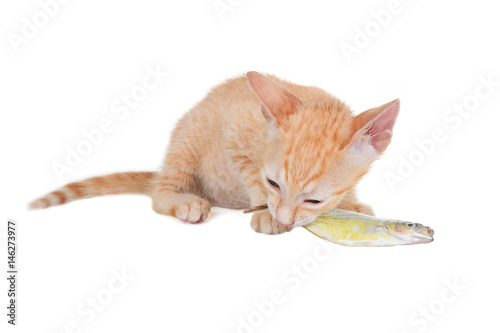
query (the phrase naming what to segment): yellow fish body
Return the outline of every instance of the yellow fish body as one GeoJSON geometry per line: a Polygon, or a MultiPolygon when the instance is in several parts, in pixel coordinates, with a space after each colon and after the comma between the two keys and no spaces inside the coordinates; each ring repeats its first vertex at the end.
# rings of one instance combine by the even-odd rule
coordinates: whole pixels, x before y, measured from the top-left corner
{"type": "Polygon", "coordinates": [[[346,246],[361,247],[379,247],[399,245],[420,244],[432,242],[434,231],[428,227],[415,223],[396,220],[382,219],[363,214],[336,208],[325,213],[316,218],[314,222],[303,227],[315,235],[331,242],[346,246]]]}

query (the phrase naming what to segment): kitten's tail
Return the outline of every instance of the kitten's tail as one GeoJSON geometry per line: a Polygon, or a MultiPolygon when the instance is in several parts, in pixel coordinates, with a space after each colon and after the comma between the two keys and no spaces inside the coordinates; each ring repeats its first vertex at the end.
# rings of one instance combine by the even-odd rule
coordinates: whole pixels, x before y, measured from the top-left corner
{"type": "Polygon", "coordinates": [[[113,194],[137,193],[150,195],[153,188],[154,172],[126,172],[122,173],[117,173],[91,178],[78,182],[69,183],[61,188],[33,201],[29,205],[29,209],[40,209],[52,206],[64,204],[77,199],[113,194]]]}

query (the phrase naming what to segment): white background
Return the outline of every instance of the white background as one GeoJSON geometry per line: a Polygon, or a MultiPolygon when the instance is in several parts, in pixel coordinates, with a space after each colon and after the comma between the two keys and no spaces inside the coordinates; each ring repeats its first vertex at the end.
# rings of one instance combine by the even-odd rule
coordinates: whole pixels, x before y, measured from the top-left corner
{"type": "MultiPolygon", "coordinates": [[[[232,10],[219,15],[210,1],[72,1],[61,6],[49,23],[15,50],[8,36],[21,33],[23,25],[42,9],[36,0],[1,2],[0,15],[2,39],[0,57],[1,205],[2,233],[8,218],[17,219],[20,237],[18,327],[6,325],[6,279],[0,282],[2,330],[25,332],[66,332],[94,332],[340,332],[462,332],[498,330],[499,291],[498,142],[500,85],[464,118],[444,119],[447,110],[466,101],[472,102],[481,77],[500,82],[498,33],[500,26],[497,9],[492,1],[400,1],[399,9],[382,28],[371,13],[388,9],[390,1],[230,1],[232,10]],[[101,197],[41,211],[25,211],[27,202],[68,182],[117,171],[158,170],[165,152],[169,135],[177,119],[223,79],[251,70],[272,73],[300,84],[317,85],[347,101],[357,113],[400,97],[403,104],[391,147],[359,186],[362,200],[372,205],[378,215],[423,223],[436,229],[434,244],[387,248],[346,248],[322,242],[302,228],[277,237],[257,234],[249,227],[250,216],[216,208],[208,222],[191,226],[152,212],[148,197],[132,196],[101,197]],[[67,146],[74,147],[85,138],[81,131],[95,129],[104,117],[114,120],[114,131],[59,182],[51,163],[64,162],[67,146]],[[170,72],[162,84],[122,121],[110,110],[113,102],[142,82],[148,66],[170,72]],[[110,295],[106,288],[113,279],[113,269],[135,277],[88,322],[77,311],[91,297],[110,295]],[[348,60],[340,49],[343,42],[353,45],[357,32],[369,26],[372,38],[348,60]],[[441,129],[447,137],[424,156],[414,141],[428,140],[435,129],[441,129]],[[386,178],[388,171],[396,176],[403,160],[411,158],[419,163],[391,188],[386,178]],[[281,303],[270,306],[271,294],[282,292],[281,303]],[[450,282],[466,289],[449,290],[450,282]],[[309,270],[306,276],[291,269],[309,270]],[[418,311],[430,311],[427,319],[418,311]],[[267,305],[260,311],[255,302],[267,305]]],[[[2,239],[1,267],[6,267],[5,239],[2,239]]]]}

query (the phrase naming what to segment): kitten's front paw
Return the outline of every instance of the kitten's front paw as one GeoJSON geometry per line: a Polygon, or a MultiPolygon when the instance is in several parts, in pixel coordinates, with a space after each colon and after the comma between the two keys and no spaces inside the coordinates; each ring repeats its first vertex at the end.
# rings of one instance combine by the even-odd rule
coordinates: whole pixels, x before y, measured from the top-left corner
{"type": "Polygon", "coordinates": [[[209,202],[195,195],[187,194],[170,193],[161,197],[153,197],[153,209],[160,214],[171,215],[184,222],[195,223],[203,222],[208,216],[211,207],[209,202]]]}
{"type": "Polygon", "coordinates": [[[279,234],[290,231],[292,227],[283,226],[276,221],[268,211],[263,211],[265,212],[261,212],[253,214],[251,222],[251,227],[257,232],[270,235],[279,234]]]}
{"type": "Polygon", "coordinates": [[[184,201],[177,204],[175,208],[175,216],[180,220],[186,222],[192,223],[196,223],[203,222],[207,218],[210,211],[210,204],[205,200],[201,198],[196,196],[192,196],[192,197],[184,201]]]}

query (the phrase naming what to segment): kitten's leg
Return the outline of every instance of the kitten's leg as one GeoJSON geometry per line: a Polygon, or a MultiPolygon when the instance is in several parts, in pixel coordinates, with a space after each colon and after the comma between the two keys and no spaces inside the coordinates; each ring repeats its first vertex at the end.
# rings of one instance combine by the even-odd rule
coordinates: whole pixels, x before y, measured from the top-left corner
{"type": "Polygon", "coordinates": [[[346,194],[342,200],[337,206],[337,208],[353,211],[369,215],[374,215],[374,213],[371,207],[371,206],[359,202],[356,196],[355,190],[351,190],[346,194]]]}
{"type": "Polygon", "coordinates": [[[196,223],[206,220],[210,211],[210,203],[206,200],[189,192],[195,192],[195,177],[192,159],[189,158],[189,152],[182,152],[179,154],[169,153],[162,171],[157,175],[154,189],[152,195],[153,209],[158,213],[177,217],[180,220],[185,222],[196,223]]]}
{"type": "Polygon", "coordinates": [[[158,213],[166,215],[174,216],[183,222],[196,223],[202,222],[206,220],[210,211],[210,203],[204,199],[193,194],[187,193],[179,193],[171,191],[158,191],[153,196],[153,209],[158,213]]]}

